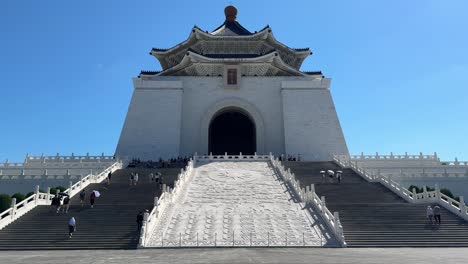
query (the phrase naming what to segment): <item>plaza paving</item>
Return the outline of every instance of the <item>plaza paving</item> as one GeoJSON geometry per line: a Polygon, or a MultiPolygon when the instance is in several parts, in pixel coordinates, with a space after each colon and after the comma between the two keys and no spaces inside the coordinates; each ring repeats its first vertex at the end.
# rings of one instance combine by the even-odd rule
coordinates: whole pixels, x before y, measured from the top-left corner
{"type": "Polygon", "coordinates": [[[468,251],[464,248],[411,248],[377,249],[366,248],[358,249],[298,248],[261,248],[215,248],[207,249],[158,249],[136,250],[106,250],[84,251],[77,250],[71,251],[6,251],[0,252],[0,263],[18,264],[29,263],[41,264],[70,263],[76,264],[85,263],[101,264],[134,263],[142,264],[151,263],[217,263],[281,263],[285,264],[294,263],[357,263],[361,264],[374,263],[390,264],[399,263],[423,264],[432,263],[440,263],[449,264],[468,263],[468,251]]]}

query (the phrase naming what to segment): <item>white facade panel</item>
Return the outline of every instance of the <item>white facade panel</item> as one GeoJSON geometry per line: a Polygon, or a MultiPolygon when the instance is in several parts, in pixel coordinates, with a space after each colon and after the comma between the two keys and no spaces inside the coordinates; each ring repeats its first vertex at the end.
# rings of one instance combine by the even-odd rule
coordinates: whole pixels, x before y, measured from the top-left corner
{"type": "Polygon", "coordinates": [[[300,88],[282,89],[285,143],[285,149],[288,154],[300,154],[303,160],[322,161],[329,161],[333,159],[333,154],[349,155],[342,130],[337,115],[329,89],[304,89],[302,82],[300,88]]]}
{"type": "MultiPolygon", "coordinates": [[[[147,86],[144,88],[135,88],[116,151],[116,156],[126,159],[139,158],[143,160],[155,160],[161,158],[165,158],[177,157],[179,153],[181,126],[182,89],[170,88],[160,88],[156,85],[157,88],[152,89],[147,86]]],[[[170,85],[165,86],[170,87],[170,85]]]]}

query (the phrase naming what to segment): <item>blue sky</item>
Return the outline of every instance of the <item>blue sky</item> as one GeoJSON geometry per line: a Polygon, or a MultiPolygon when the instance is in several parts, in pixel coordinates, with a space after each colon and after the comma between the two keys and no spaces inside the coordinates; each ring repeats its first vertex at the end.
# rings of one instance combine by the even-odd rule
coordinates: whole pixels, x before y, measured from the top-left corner
{"type": "Polygon", "coordinates": [[[270,24],[277,39],[293,48],[310,47],[314,53],[303,65],[302,70],[319,70],[333,79],[331,89],[344,133],[351,153],[390,153],[432,153],[436,151],[444,159],[468,160],[468,50],[468,0],[394,0],[390,1],[360,0],[349,1],[327,0],[274,2],[245,0],[231,1],[98,1],[94,0],[68,1],[3,0],[0,4],[0,114],[2,118],[0,133],[0,160],[7,159],[21,161],[26,153],[39,154],[74,153],[114,153],[133,89],[131,79],[142,70],[159,70],[160,66],[156,59],[148,54],[152,47],[168,48],[186,39],[194,24],[206,30],[213,30],[224,21],[223,7],[232,4],[238,7],[238,22],[253,32],[270,24]]]}

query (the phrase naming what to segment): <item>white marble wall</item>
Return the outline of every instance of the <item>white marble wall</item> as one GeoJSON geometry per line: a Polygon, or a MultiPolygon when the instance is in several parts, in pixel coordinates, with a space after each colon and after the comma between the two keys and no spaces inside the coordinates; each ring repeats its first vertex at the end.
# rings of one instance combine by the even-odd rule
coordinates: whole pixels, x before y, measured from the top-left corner
{"type": "Polygon", "coordinates": [[[154,77],[149,80],[134,79],[135,89],[116,152],[116,155],[122,158],[158,159],[159,157],[168,158],[180,155],[191,155],[196,152],[200,154],[208,154],[208,130],[211,119],[217,112],[226,108],[237,108],[248,114],[255,122],[257,141],[257,153],[264,154],[271,152],[275,155],[286,154],[300,154],[305,160],[332,160],[332,154],[348,154],[345,142],[328,88],[329,81],[300,77],[241,77],[239,88],[225,88],[222,77],[181,77],[154,77]],[[303,88],[299,91],[295,90],[294,85],[303,88]],[[311,125],[315,130],[308,130],[311,125]]]}

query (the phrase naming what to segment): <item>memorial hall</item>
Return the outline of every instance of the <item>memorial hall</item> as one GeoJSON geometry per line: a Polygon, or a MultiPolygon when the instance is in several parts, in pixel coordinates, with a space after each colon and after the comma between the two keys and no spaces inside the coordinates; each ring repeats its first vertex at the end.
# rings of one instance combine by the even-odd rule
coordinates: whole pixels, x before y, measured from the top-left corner
{"type": "Polygon", "coordinates": [[[36,250],[157,249],[163,250],[179,248],[205,248],[207,253],[216,248],[256,248],[434,247],[468,247],[468,212],[464,197],[468,195],[468,161],[444,161],[435,153],[350,155],[331,94],[331,78],[319,71],[301,69],[302,64],[313,52],[308,48],[291,47],[276,39],[269,25],[254,32],[240,24],[236,7],[229,5],[224,10],[223,23],[211,31],[194,26],[189,33],[187,39],[170,48],[152,48],[149,53],[161,67],[160,71],[143,70],[133,80],[133,92],[115,153],[95,155],[43,155],[27,155],[22,163],[6,161],[0,163],[0,212],[0,250],[36,250]]]}
{"type": "Polygon", "coordinates": [[[211,32],[194,27],[185,41],[168,49],[153,48],[149,53],[161,63],[162,71],[142,71],[139,76],[133,79],[134,91],[116,151],[117,156],[144,160],[200,154],[260,154],[270,153],[277,155],[286,153],[300,155],[302,160],[317,161],[331,160],[333,154],[349,155],[330,91],[331,80],[319,71],[301,71],[301,65],[313,52],[308,48],[291,48],[276,39],[270,26],[253,32],[245,28],[236,20],[237,9],[231,6],[225,10],[226,21],[211,32]]]}

